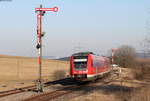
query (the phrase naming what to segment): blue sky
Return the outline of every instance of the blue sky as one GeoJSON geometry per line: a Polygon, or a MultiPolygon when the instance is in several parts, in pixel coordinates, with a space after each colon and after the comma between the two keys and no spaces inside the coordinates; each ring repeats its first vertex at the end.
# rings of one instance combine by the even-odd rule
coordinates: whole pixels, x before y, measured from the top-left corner
{"type": "Polygon", "coordinates": [[[146,28],[147,26],[145,22],[149,20],[150,14],[148,14],[150,7],[150,0],[23,0],[25,1],[19,0],[12,0],[12,2],[0,2],[0,35],[1,33],[0,40],[0,54],[16,55],[23,56],[37,56],[37,51],[35,47],[36,45],[36,14],[33,8],[39,7],[40,3],[45,7],[52,7],[56,6],[59,8],[59,12],[56,13],[52,12],[47,12],[43,18],[43,31],[47,32],[43,40],[43,55],[48,56],[68,56],[75,52],[80,51],[92,51],[98,54],[103,54],[112,48],[115,48],[125,44],[130,45],[134,47],[138,50],[140,50],[140,46],[139,44],[144,38],[148,32],[146,28]]]}

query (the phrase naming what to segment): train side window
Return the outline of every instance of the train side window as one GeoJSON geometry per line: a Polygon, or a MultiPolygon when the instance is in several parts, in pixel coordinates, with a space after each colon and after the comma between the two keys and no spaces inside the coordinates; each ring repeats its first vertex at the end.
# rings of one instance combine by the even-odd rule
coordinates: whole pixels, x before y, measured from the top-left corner
{"type": "Polygon", "coordinates": [[[96,68],[97,67],[102,67],[103,65],[103,64],[100,60],[96,59],[93,59],[92,64],[92,66],[96,68]]]}
{"type": "Polygon", "coordinates": [[[102,63],[101,61],[99,64],[99,67],[103,67],[104,65],[103,61],[102,63]]]}

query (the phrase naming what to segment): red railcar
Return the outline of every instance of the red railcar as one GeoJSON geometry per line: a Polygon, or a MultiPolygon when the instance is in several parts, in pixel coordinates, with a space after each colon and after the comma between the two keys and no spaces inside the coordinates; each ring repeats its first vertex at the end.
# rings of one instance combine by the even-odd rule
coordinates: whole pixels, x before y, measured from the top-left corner
{"type": "Polygon", "coordinates": [[[94,55],[92,52],[82,52],[74,54],[73,54],[70,59],[70,73],[71,77],[79,80],[90,80],[98,78],[109,72],[110,72],[111,69],[109,59],[107,57],[99,56],[94,55]]]}

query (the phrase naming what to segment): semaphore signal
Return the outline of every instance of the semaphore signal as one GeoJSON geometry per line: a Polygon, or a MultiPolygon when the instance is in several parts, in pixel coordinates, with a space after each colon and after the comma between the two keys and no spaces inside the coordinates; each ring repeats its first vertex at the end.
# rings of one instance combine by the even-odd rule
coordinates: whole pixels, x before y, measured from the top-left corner
{"type": "Polygon", "coordinates": [[[35,11],[50,11],[57,12],[58,11],[58,7],[54,7],[52,8],[35,8],[35,11]]]}
{"type": "Polygon", "coordinates": [[[36,48],[38,49],[38,57],[39,71],[39,75],[38,79],[37,88],[38,92],[43,92],[43,88],[42,77],[42,60],[41,62],[42,56],[42,38],[44,35],[42,31],[42,15],[43,17],[47,10],[48,11],[57,12],[58,11],[58,7],[48,8],[42,8],[42,5],[40,5],[40,8],[35,8],[35,10],[37,14],[37,44],[36,48]]]}

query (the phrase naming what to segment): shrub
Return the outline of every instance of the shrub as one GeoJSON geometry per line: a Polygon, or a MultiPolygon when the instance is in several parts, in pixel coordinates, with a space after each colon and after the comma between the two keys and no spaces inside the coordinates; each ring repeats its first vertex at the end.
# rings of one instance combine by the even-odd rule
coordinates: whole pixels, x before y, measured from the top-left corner
{"type": "Polygon", "coordinates": [[[120,65],[122,67],[133,67],[135,63],[136,52],[134,48],[130,46],[124,45],[120,47],[119,47],[115,53],[114,57],[115,63],[120,65]]]}
{"type": "Polygon", "coordinates": [[[65,78],[66,74],[67,73],[63,70],[56,70],[53,74],[53,80],[57,80],[65,78]]]}

